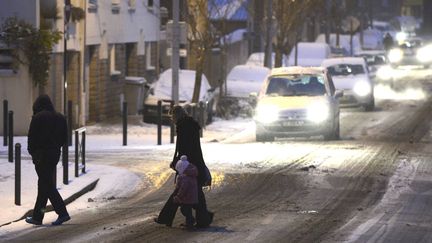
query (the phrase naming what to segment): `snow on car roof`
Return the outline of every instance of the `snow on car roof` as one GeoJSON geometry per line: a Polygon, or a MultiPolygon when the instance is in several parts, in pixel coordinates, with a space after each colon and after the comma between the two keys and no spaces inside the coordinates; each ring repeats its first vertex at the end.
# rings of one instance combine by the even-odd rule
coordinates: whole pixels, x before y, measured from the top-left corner
{"type": "MultiPolygon", "coordinates": [[[[179,99],[184,100],[191,101],[195,83],[195,76],[196,70],[187,70],[183,69],[179,71],[179,99]]],[[[156,83],[154,90],[154,95],[160,99],[167,99],[171,98],[172,86],[172,69],[167,69],[161,74],[159,79],[156,83]]],[[[203,73],[202,80],[200,92],[200,100],[203,99],[207,91],[210,87],[207,79],[203,73]]]]}
{"type": "Polygon", "coordinates": [[[308,67],[294,66],[290,66],[292,67],[288,67],[274,68],[272,69],[271,74],[272,76],[290,74],[323,74],[325,71],[325,69],[321,67],[308,67]]]}
{"type": "Polygon", "coordinates": [[[335,58],[325,59],[320,66],[327,67],[339,64],[356,64],[365,65],[365,61],[363,57],[344,57],[340,58],[335,58]]]}

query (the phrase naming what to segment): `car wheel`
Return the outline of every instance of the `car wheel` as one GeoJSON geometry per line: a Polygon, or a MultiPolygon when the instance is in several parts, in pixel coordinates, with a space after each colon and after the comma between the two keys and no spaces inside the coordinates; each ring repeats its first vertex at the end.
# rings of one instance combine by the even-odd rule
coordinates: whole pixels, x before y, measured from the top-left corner
{"type": "Polygon", "coordinates": [[[336,120],[338,121],[333,121],[333,125],[331,130],[330,128],[328,132],[324,134],[324,140],[328,141],[332,140],[336,140],[340,139],[340,126],[339,119],[336,120]]]}
{"type": "Polygon", "coordinates": [[[364,105],[365,112],[366,111],[373,111],[375,107],[374,99],[372,99],[372,101],[368,104],[364,105]]]}
{"type": "Polygon", "coordinates": [[[256,142],[257,142],[274,141],[274,137],[264,133],[265,132],[262,132],[258,130],[256,130],[256,142]]]}

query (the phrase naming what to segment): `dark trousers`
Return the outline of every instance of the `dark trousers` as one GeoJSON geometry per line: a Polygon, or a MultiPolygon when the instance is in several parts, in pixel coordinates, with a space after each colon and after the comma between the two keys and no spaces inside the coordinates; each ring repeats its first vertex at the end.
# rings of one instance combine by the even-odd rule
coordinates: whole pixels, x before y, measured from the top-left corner
{"type": "Polygon", "coordinates": [[[191,205],[184,204],[180,206],[181,213],[185,216],[186,220],[186,225],[191,226],[195,223],[195,220],[192,214],[192,205],[191,205]]]}
{"type": "Polygon", "coordinates": [[[55,186],[54,181],[54,171],[56,170],[56,166],[57,162],[51,161],[43,161],[35,165],[35,167],[38,177],[38,193],[36,202],[34,207],[33,214],[33,219],[39,221],[43,221],[44,214],[48,199],[49,199],[55,211],[60,217],[68,215],[64,202],[58,191],[55,186]]]}
{"type": "MultiPolygon", "coordinates": [[[[202,187],[198,185],[198,203],[193,207],[196,211],[196,220],[197,226],[206,227],[210,225],[212,220],[211,214],[213,213],[208,212],[206,204],[205,196],[202,190],[202,187]]],[[[158,222],[164,224],[168,225],[172,225],[176,213],[179,206],[178,204],[175,204],[173,198],[176,192],[173,192],[170,196],[159,214],[158,218],[158,222]]]]}

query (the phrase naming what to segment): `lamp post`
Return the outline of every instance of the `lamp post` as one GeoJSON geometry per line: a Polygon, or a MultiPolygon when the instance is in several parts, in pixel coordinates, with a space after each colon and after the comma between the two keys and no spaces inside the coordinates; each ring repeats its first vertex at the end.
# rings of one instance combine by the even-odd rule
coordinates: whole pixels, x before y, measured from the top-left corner
{"type": "Polygon", "coordinates": [[[70,0],[65,0],[64,13],[64,56],[63,65],[64,63],[63,72],[64,93],[63,98],[63,111],[66,116],[67,114],[67,49],[68,29],[68,23],[70,19],[71,11],[71,4],[70,0]]]}

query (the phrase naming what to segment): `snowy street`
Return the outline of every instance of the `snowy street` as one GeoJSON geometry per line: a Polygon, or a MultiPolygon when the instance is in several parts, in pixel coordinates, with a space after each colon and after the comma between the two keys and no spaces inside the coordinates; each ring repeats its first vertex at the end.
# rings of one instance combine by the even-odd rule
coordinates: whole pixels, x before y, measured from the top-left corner
{"type": "MultiPolygon", "coordinates": [[[[97,188],[68,205],[71,210],[72,220],[61,227],[42,226],[36,227],[25,224],[23,220],[0,227],[0,241],[59,240],[78,242],[111,241],[125,241],[232,242],[246,241],[263,242],[267,241],[324,242],[346,241],[351,242],[379,241],[396,242],[431,241],[431,221],[432,216],[426,208],[431,199],[430,189],[432,169],[431,162],[432,137],[430,130],[432,115],[432,102],[429,93],[432,88],[431,72],[422,70],[409,70],[391,89],[384,84],[378,84],[375,91],[378,107],[372,112],[365,112],[360,108],[341,109],[341,140],[328,142],[319,137],[289,139],[278,139],[274,142],[255,143],[254,124],[251,119],[217,120],[206,128],[202,142],[204,157],[213,175],[213,187],[205,192],[209,209],[215,212],[215,220],[210,228],[190,232],[182,230],[179,225],[184,220],[179,211],[172,228],[155,224],[152,219],[159,211],[173,189],[173,171],[168,168],[175,147],[166,139],[170,131],[164,127],[164,141],[162,146],[156,146],[155,126],[138,122],[130,123],[129,146],[121,146],[120,125],[100,124],[88,127],[89,137],[87,160],[89,165],[102,166],[121,169],[138,176],[139,181],[135,184],[125,179],[115,179],[106,173],[100,178],[116,180],[124,186],[114,191],[126,193],[121,196],[110,195],[107,188],[97,188]],[[106,201],[107,195],[114,197],[106,201]]],[[[6,153],[2,147],[0,158],[1,163],[7,163],[6,153]]],[[[13,207],[12,200],[6,208],[13,207]]],[[[91,170],[83,178],[92,174],[91,170]]]]}

